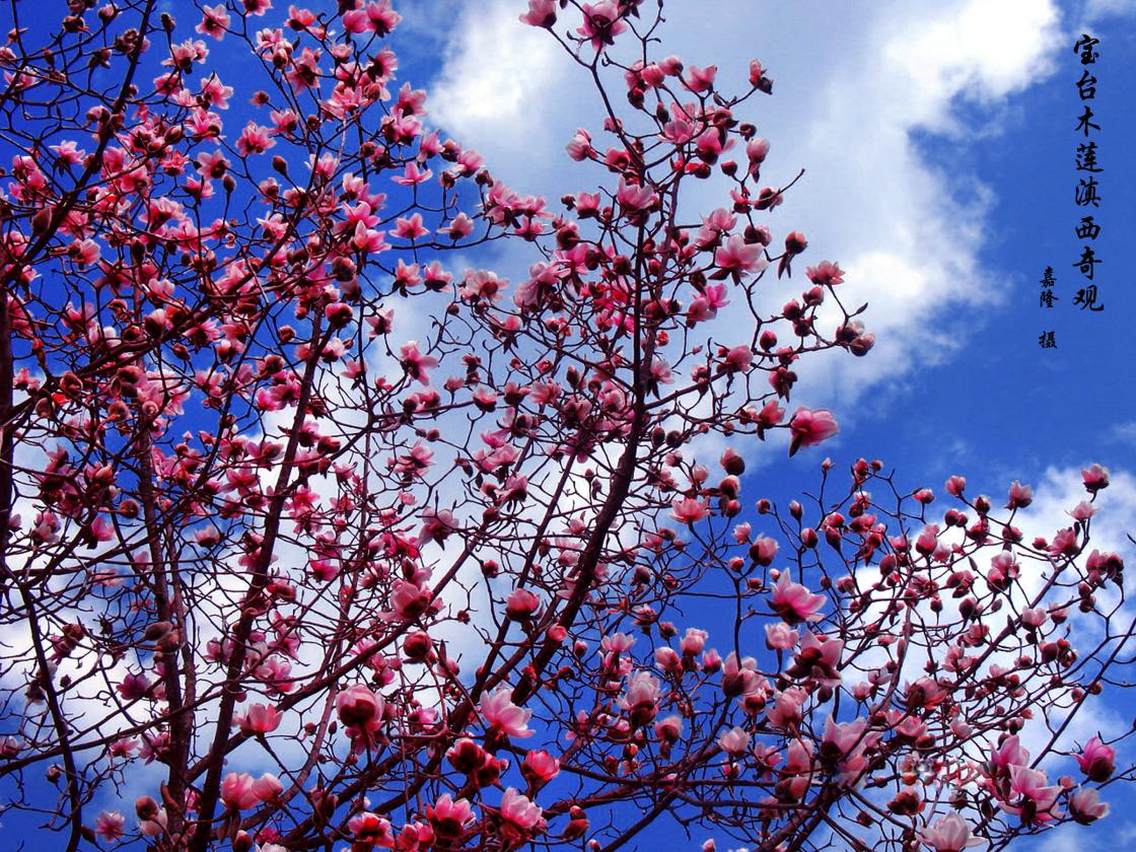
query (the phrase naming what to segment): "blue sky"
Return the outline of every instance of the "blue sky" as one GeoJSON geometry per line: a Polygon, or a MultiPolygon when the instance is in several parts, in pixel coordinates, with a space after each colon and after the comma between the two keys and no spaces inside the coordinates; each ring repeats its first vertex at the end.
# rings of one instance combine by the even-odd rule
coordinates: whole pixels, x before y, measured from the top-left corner
{"type": "MultiPolygon", "coordinates": [[[[749,477],[761,494],[784,500],[817,483],[817,464],[826,452],[842,467],[860,456],[881,457],[904,484],[940,487],[948,474],[965,472],[976,490],[1000,495],[1012,478],[1036,485],[1039,515],[1060,521],[1080,468],[1096,460],[1113,468],[1115,487],[1102,498],[1102,533],[1119,548],[1126,527],[1136,527],[1136,458],[1136,339],[1128,325],[1136,310],[1136,284],[1129,271],[1129,236],[1136,225],[1136,164],[1129,141],[1136,130],[1136,3],[1057,3],[1052,0],[951,0],[841,4],[779,0],[726,0],[717,24],[689,0],[676,5],[662,48],[698,65],[714,62],[740,80],[750,54],[771,67],[776,96],[760,101],[756,121],[774,145],[773,164],[783,174],[806,168],[807,178],[779,214],[778,228],[801,225],[810,237],[810,262],[828,256],[847,269],[848,291],[872,303],[865,320],[880,342],[866,360],[826,361],[802,379],[804,402],[832,408],[843,426],[838,440],[787,461],[783,444],[761,451],[749,477]],[[1081,243],[1072,232],[1082,213],[1074,203],[1078,62],[1071,45],[1084,28],[1101,38],[1097,119],[1102,163],[1098,284],[1106,310],[1095,316],[1072,307],[1081,243]],[[1058,307],[1049,313],[1038,309],[1038,279],[1047,264],[1056,269],[1058,307]],[[1056,330],[1057,350],[1040,350],[1036,337],[1044,329],[1056,330]]],[[[485,154],[489,167],[520,191],[558,196],[602,178],[568,164],[562,148],[576,126],[595,126],[597,113],[586,88],[546,36],[517,24],[520,0],[437,1],[395,4],[407,18],[398,46],[402,78],[432,91],[436,119],[448,132],[485,154]]],[[[1128,838],[1136,826],[1123,812],[1136,798],[1126,794],[1106,824],[1069,842],[1046,841],[1051,849],[1101,847],[1128,838]]],[[[515,279],[531,258],[511,252],[478,259],[515,279]]],[[[669,838],[670,826],[643,834],[641,849],[669,838]]],[[[179,0],[169,6],[188,22],[190,5],[179,0]]],[[[721,202],[708,193],[706,211],[721,202]]]]}

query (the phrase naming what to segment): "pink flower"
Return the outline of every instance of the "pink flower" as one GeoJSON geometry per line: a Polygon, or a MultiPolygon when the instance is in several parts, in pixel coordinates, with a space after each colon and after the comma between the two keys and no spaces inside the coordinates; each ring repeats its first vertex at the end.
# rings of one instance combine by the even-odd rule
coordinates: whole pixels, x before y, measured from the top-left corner
{"type": "Polygon", "coordinates": [[[521,767],[522,774],[531,782],[546,783],[556,776],[559,772],[559,760],[551,755],[545,750],[534,750],[527,753],[521,767]]]}
{"type": "Polygon", "coordinates": [[[1115,769],[1115,750],[1103,743],[1098,736],[1091,739],[1085,746],[1081,754],[1076,757],[1077,761],[1082,772],[1091,780],[1097,782],[1104,782],[1111,776],[1115,769]]]}
{"type": "Polygon", "coordinates": [[[658,195],[652,188],[639,185],[628,184],[622,178],[618,185],[616,197],[621,207],[628,213],[635,214],[651,209],[658,201],[658,195]]]}
{"type": "Polygon", "coordinates": [[[770,597],[770,607],[790,625],[794,625],[804,621],[815,621],[820,618],[819,611],[824,607],[825,599],[822,595],[812,593],[806,586],[791,581],[790,572],[786,570],[781,573],[770,597]]]}
{"type": "Polygon", "coordinates": [[[279,726],[282,716],[275,708],[269,705],[257,703],[250,706],[245,714],[236,716],[234,720],[244,734],[260,735],[273,731],[279,726]]]}
{"type": "Polygon", "coordinates": [[[528,12],[520,16],[520,21],[531,26],[545,28],[551,28],[556,22],[556,0],[529,0],[529,8],[528,12]]]}
{"type": "Polygon", "coordinates": [[[602,0],[594,4],[584,4],[582,8],[584,14],[583,25],[576,29],[578,34],[590,40],[594,49],[599,50],[606,44],[612,44],[614,37],[626,30],[627,25],[620,17],[616,0],[602,0]]]}
{"type": "Polygon", "coordinates": [[[692,524],[703,519],[709,515],[709,510],[705,503],[694,498],[689,497],[673,500],[671,517],[682,523],[692,524]]]}
{"type": "Polygon", "coordinates": [[[269,134],[269,129],[256,124],[250,121],[245,127],[237,141],[237,147],[240,154],[247,157],[251,154],[261,154],[276,144],[269,134]]]}
{"type": "Polygon", "coordinates": [[[680,643],[680,648],[683,654],[689,656],[694,656],[700,654],[704,650],[706,641],[708,637],[708,633],[704,630],[696,628],[688,628],[683,638],[680,643]]]}
{"type": "Polygon", "coordinates": [[[751,735],[739,727],[735,726],[731,730],[724,733],[718,738],[717,743],[720,748],[732,757],[736,758],[748,751],[751,735]]]}
{"type": "Polygon", "coordinates": [[[796,646],[799,638],[798,633],[782,621],[765,625],[766,643],[771,650],[790,650],[796,646]]]}
{"type": "Polygon", "coordinates": [[[1028,486],[1021,485],[1019,481],[1014,481],[1010,486],[1006,508],[1011,509],[1023,508],[1027,507],[1032,503],[1033,497],[1032,489],[1028,486]]]}
{"type": "Polygon", "coordinates": [[[283,786],[277,777],[269,773],[264,773],[252,783],[252,792],[260,802],[269,802],[276,798],[283,790],[283,786]]]}
{"type": "Polygon", "coordinates": [[[204,7],[202,20],[194,29],[199,33],[208,35],[220,41],[224,36],[230,20],[224,3],[220,3],[213,7],[204,7]]]}
{"type": "Polygon", "coordinates": [[[401,360],[404,371],[412,380],[416,380],[423,385],[429,385],[428,369],[438,366],[438,360],[434,357],[425,355],[419,352],[417,341],[410,341],[401,347],[401,360]]]}
{"type": "Polygon", "coordinates": [[[95,831],[106,842],[115,842],[124,835],[125,817],[119,811],[102,811],[96,819],[95,831]]]}
{"type": "Polygon", "coordinates": [[[541,808],[512,787],[505,790],[499,809],[501,819],[500,830],[503,837],[511,844],[518,845],[527,841],[530,837],[543,831],[546,825],[541,808]]]}
{"type": "Polygon", "coordinates": [[[714,263],[724,272],[731,274],[738,280],[742,274],[762,271],[769,264],[763,255],[763,246],[759,243],[748,243],[739,235],[733,235],[727,240],[725,245],[718,248],[715,253],[714,263]]]}
{"type": "Polygon", "coordinates": [[[1107,487],[1110,482],[1108,468],[1102,466],[1098,464],[1093,464],[1089,468],[1082,470],[1083,483],[1086,489],[1091,493],[1095,493],[1107,487]]]}
{"type": "Polygon", "coordinates": [[[426,815],[439,838],[443,840],[452,841],[459,839],[464,833],[466,828],[473,819],[474,815],[469,801],[463,798],[454,801],[449,794],[443,794],[433,806],[427,806],[426,815]]]}
{"type": "Polygon", "coordinates": [[[494,692],[483,695],[479,705],[480,711],[486,723],[496,732],[511,737],[525,738],[531,736],[534,732],[526,726],[532,715],[532,711],[518,706],[512,702],[510,689],[501,686],[494,692]]]}
{"type": "Polygon", "coordinates": [[[815,411],[802,407],[793,416],[789,424],[792,437],[789,452],[790,456],[794,455],[800,447],[809,447],[820,443],[834,436],[838,431],[838,424],[829,410],[821,409],[815,411]]]}
{"type": "Polygon", "coordinates": [[[540,601],[535,594],[527,589],[515,589],[508,597],[506,603],[506,615],[513,620],[523,620],[529,618],[536,612],[540,605],[540,601]]]}
{"type": "Polygon", "coordinates": [[[254,790],[254,779],[247,773],[230,772],[223,779],[221,789],[221,799],[230,808],[236,810],[243,810],[253,807],[259,800],[254,790]]]}
{"type": "Polygon", "coordinates": [[[354,835],[353,840],[360,847],[369,847],[393,848],[395,840],[389,820],[367,811],[363,811],[350,819],[347,826],[354,835]]]}
{"type": "Polygon", "coordinates": [[[390,33],[398,24],[402,17],[391,8],[390,0],[377,0],[377,2],[368,2],[363,9],[357,9],[344,12],[343,17],[344,28],[350,33],[361,33],[368,30],[380,36],[390,33]]]}
{"type": "Polygon", "coordinates": [[[385,708],[385,701],[364,684],[356,684],[338,693],[336,697],[336,707],[340,719],[346,727],[346,732],[356,745],[369,746],[374,740],[374,735],[382,725],[385,708]]]}
{"type": "Polygon", "coordinates": [[[1090,788],[1077,788],[1079,789],[1069,797],[1069,806],[1070,812],[1076,821],[1087,825],[1107,815],[1111,807],[1106,803],[1100,801],[1098,790],[1090,788]]]}
{"type": "Polygon", "coordinates": [[[969,846],[980,845],[982,841],[977,838],[973,838],[970,826],[962,817],[955,813],[950,813],[936,821],[932,826],[922,832],[920,836],[925,845],[937,852],[959,852],[969,846]]]}
{"type": "Polygon", "coordinates": [[[1023,765],[1028,762],[1029,752],[1020,746],[1018,735],[1011,735],[1005,739],[997,749],[991,753],[989,764],[992,775],[1002,771],[1008,771],[1012,765],[1023,765]]]}
{"type": "Polygon", "coordinates": [[[1055,819],[1057,815],[1053,811],[1057,797],[1061,791],[1061,787],[1047,785],[1047,777],[1044,771],[1033,769],[1018,765],[1011,765],[1009,769],[1010,773],[1010,802],[1003,803],[1003,810],[1019,816],[1024,824],[1045,822],[1055,819]]]}
{"type": "Polygon", "coordinates": [[[725,356],[721,365],[721,369],[727,372],[744,372],[749,369],[752,363],[753,353],[751,349],[748,345],[738,345],[731,348],[725,352],[725,356]]]}

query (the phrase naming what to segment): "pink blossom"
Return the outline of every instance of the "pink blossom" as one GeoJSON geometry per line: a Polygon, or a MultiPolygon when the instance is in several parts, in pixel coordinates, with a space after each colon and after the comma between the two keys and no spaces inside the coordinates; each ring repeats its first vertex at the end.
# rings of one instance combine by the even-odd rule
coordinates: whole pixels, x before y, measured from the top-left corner
{"type": "Polygon", "coordinates": [[[439,838],[449,841],[454,841],[460,839],[467,827],[474,820],[474,814],[469,801],[463,798],[455,800],[448,793],[440,796],[433,806],[427,806],[426,815],[439,838]]]}
{"type": "Polygon", "coordinates": [[[727,240],[725,245],[717,249],[714,260],[716,266],[724,272],[732,275],[736,278],[740,278],[742,274],[758,272],[769,265],[763,254],[763,246],[759,243],[747,243],[740,235],[733,235],[727,240]]]}
{"type": "Polygon", "coordinates": [[[671,517],[682,523],[691,524],[700,521],[709,515],[709,509],[703,501],[688,497],[676,499],[673,503],[671,517]]]}
{"type": "Polygon", "coordinates": [[[1098,789],[1081,787],[1077,789],[1069,798],[1069,809],[1071,814],[1077,822],[1087,825],[1108,815],[1110,808],[1109,804],[1100,801],[1098,789]]]}
{"type": "Polygon", "coordinates": [[[1084,747],[1081,754],[1076,757],[1079,766],[1081,770],[1089,780],[1100,782],[1108,781],[1115,769],[1115,749],[1104,744],[1098,736],[1089,740],[1084,747]]]}
{"type": "Polygon", "coordinates": [[[520,17],[520,21],[531,26],[543,28],[551,28],[556,22],[556,0],[529,0],[529,10],[520,17]]]}
{"type": "Polygon", "coordinates": [[[526,778],[541,784],[546,783],[556,776],[560,770],[559,760],[544,750],[530,750],[525,756],[521,769],[526,778]]]}
{"type": "Polygon", "coordinates": [[[783,622],[766,624],[764,628],[766,636],[766,645],[772,650],[779,650],[783,651],[790,650],[795,647],[799,638],[798,633],[783,622]]]}
{"type": "Polygon", "coordinates": [[[961,816],[955,813],[950,813],[940,818],[932,825],[919,834],[926,846],[930,847],[935,852],[959,852],[969,846],[981,845],[982,841],[977,838],[973,838],[970,826],[961,816]]]}
{"type": "Polygon", "coordinates": [[[258,703],[251,705],[245,713],[235,716],[234,723],[238,725],[243,733],[254,735],[260,735],[274,731],[280,724],[282,716],[273,706],[258,703]]]}
{"type": "Polygon", "coordinates": [[[223,778],[221,790],[221,798],[224,803],[234,810],[243,810],[253,807],[259,800],[254,789],[254,779],[247,773],[230,772],[223,778]]]}
{"type": "Polygon", "coordinates": [[[812,410],[802,407],[797,410],[789,423],[792,437],[789,452],[790,456],[794,455],[800,447],[809,447],[820,443],[834,436],[838,430],[837,422],[831,413],[826,409],[812,410]]]}
{"type": "Polygon", "coordinates": [[[748,750],[751,737],[750,734],[736,726],[719,736],[717,743],[720,748],[732,757],[737,758],[743,754],[748,750]]]}
{"type": "Polygon", "coordinates": [[[1049,821],[1055,819],[1057,815],[1053,810],[1061,788],[1047,785],[1046,772],[1019,765],[1011,765],[1009,769],[1010,775],[1010,796],[1008,801],[1003,803],[1003,809],[1010,813],[1020,816],[1023,822],[1028,824],[1049,821]]]}
{"type": "Polygon", "coordinates": [[[119,811],[101,811],[96,819],[95,829],[99,837],[108,842],[115,842],[123,836],[125,825],[125,817],[119,811]]]}
{"type": "Polygon", "coordinates": [[[825,599],[822,595],[814,594],[805,586],[791,581],[790,572],[786,569],[781,573],[770,597],[770,607],[790,625],[794,625],[803,621],[816,621],[821,617],[819,611],[824,607],[825,599]]]}
{"type": "Polygon", "coordinates": [[[489,727],[496,732],[510,737],[525,738],[533,735],[533,731],[526,726],[532,715],[532,711],[518,706],[512,702],[510,689],[501,686],[496,691],[482,695],[479,706],[482,717],[489,727]]]}
{"type": "Polygon", "coordinates": [[[417,341],[410,341],[401,347],[401,361],[404,370],[409,377],[423,385],[429,385],[429,377],[428,370],[438,365],[438,360],[433,357],[420,353],[417,341]]]}

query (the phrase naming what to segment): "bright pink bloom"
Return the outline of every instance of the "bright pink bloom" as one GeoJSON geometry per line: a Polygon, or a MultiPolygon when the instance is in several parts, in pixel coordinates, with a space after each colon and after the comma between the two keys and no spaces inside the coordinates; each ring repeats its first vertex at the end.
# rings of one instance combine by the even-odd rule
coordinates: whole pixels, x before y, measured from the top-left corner
{"type": "Polygon", "coordinates": [[[821,617],[819,613],[825,602],[824,596],[812,593],[807,587],[791,580],[790,573],[787,569],[781,572],[770,598],[770,607],[790,625],[794,625],[804,621],[816,621],[821,617]]]}
{"type": "Polygon", "coordinates": [[[1091,738],[1082,751],[1076,758],[1081,771],[1092,781],[1104,782],[1112,775],[1115,769],[1115,749],[1102,743],[1099,736],[1091,738]]]}
{"type": "Polygon", "coordinates": [[[246,713],[237,715],[234,720],[243,733],[257,735],[273,732],[280,724],[282,716],[273,706],[258,703],[250,705],[246,713]]]}
{"type": "Polygon", "coordinates": [[[510,689],[501,686],[494,692],[483,695],[479,705],[480,711],[486,724],[496,732],[511,737],[525,738],[531,736],[534,732],[526,726],[532,715],[532,711],[518,706],[512,702],[510,689]]]}
{"type": "Polygon", "coordinates": [[[546,824],[540,807],[512,787],[505,790],[499,809],[501,820],[500,830],[503,837],[513,844],[520,844],[544,830],[546,824]]]}
{"type": "Polygon", "coordinates": [[[709,509],[703,501],[688,497],[676,499],[672,505],[671,517],[682,523],[691,524],[702,520],[710,514],[709,509]]]}
{"type": "Polygon", "coordinates": [[[221,799],[226,805],[235,810],[243,810],[253,807],[259,800],[254,789],[254,779],[247,773],[230,772],[223,779],[221,789],[221,799]]]}
{"type": "Polygon", "coordinates": [[[115,842],[124,835],[125,817],[119,811],[102,811],[96,819],[95,829],[99,837],[108,842],[115,842]]]}
{"type": "Polygon", "coordinates": [[[802,447],[809,447],[820,443],[834,436],[838,431],[838,424],[829,410],[821,409],[815,411],[802,407],[793,416],[789,424],[792,436],[789,453],[791,457],[802,447]]]}
{"type": "Polygon", "coordinates": [[[1100,801],[1098,790],[1091,788],[1079,788],[1069,798],[1069,808],[1071,814],[1077,822],[1087,825],[1108,815],[1110,808],[1108,804],[1100,801]]]}
{"type": "Polygon", "coordinates": [[[973,838],[970,826],[962,817],[955,813],[950,813],[936,821],[933,825],[921,832],[920,836],[925,845],[937,852],[959,852],[969,846],[979,845],[983,842],[977,838],[973,838]]]}
{"type": "Polygon", "coordinates": [[[764,248],[760,243],[747,243],[740,235],[733,235],[727,240],[725,245],[720,247],[716,250],[714,259],[715,265],[725,272],[731,274],[736,278],[740,278],[742,274],[758,272],[769,265],[763,254],[764,248]]]}

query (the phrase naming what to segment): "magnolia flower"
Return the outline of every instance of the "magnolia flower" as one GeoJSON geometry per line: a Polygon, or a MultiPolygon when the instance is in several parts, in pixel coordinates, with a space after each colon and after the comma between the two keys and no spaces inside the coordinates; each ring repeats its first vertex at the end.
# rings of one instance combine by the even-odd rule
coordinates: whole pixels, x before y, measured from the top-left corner
{"type": "Polygon", "coordinates": [[[501,820],[500,830],[503,837],[511,843],[519,844],[544,830],[546,824],[543,818],[541,808],[513,787],[508,787],[504,793],[499,809],[501,820]]]}
{"type": "Polygon", "coordinates": [[[826,600],[822,595],[814,594],[805,586],[791,581],[790,573],[787,569],[781,573],[770,597],[770,607],[791,626],[804,621],[817,621],[820,617],[819,612],[826,600]]]}
{"type": "Polygon", "coordinates": [[[246,713],[235,716],[234,723],[240,727],[242,733],[253,735],[260,735],[273,731],[279,726],[282,716],[275,708],[269,705],[259,703],[250,705],[246,713]]]}
{"type": "Polygon", "coordinates": [[[454,801],[448,793],[441,796],[433,806],[427,806],[426,815],[439,838],[450,841],[460,839],[469,823],[475,818],[469,800],[462,798],[454,801]]]}
{"type": "Polygon", "coordinates": [[[1033,769],[1018,765],[1010,765],[1010,798],[1013,803],[1004,802],[1002,806],[1007,812],[1020,816],[1023,823],[1029,824],[1050,821],[1058,816],[1052,812],[1058,796],[1061,791],[1061,787],[1047,785],[1047,777],[1044,771],[1033,769]]]}
{"type": "Polygon", "coordinates": [[[96,819],[95,831],[102,839],[108,842],[115,842],[124,835],[125,819],[124,815],[117,811],[102,811],[96,819]]]}
{"type": "Polygon", "coordinates": [[[234,810],[245,810],[255,805],[259,800],[254,787],[254,779],[247,773],[229,772],[222,781],[221,790],[221,799],[229,807],[234,810]]]}
{"type": "Polygon", "coordinates": [[[748,243],[739,235],[733,235],[728,238],[725,244],[716,250],[714,260],[715,264],[724,272],[731,274],[736,278],[740,278],[741,274],[759,272],[769,265],[763,254],[764,247],[759,243],[748,243]]]}
{"type": "Polygon", "coordinates": [[[750,734],[739,727],[735,726],[731,730],[724,733],[718,738],[717,743],[720,748],[728,754],[735,758],[739,757],[748,750],[751,737],[750,734]]]}
{"type": "Polygon", "coordinates": [[[809,447],[820,443],[836,434],[838,430],[838,424],[829,410],[821,409],[815,411],[802,407],[797,410],[789,423],[792,436],[789,453],[791,457],[802,447],[809,447]]]}
{"type": "Polygon", "coordinates": [[[544,749],[529,751],[526,755],[521,767],[522,774],[528,779],[540,783],[546,783],[556,776],[560,769],[559,760],[544,749]]]}
{"type": "Polygon", "coordinates": [[[705,518],[710,514],[709,508],[703,502],[690,497],[673,500],[671,517],[682,523],[692,524],[705,518]]]}
{"type": "Polygon", "coordinates": [[[1110,810],[1110,805],[1099,800],[1099,792],[1095,789],[1081,787],[1069,797],[1069,806],[1070,812],[1076,821],[1083,824],[1088,824],[1106,816],[1110,810]]]}
{"type": "Polygon", "coordinates": [[[798,633],[783,622],[765,624],[766,646],[772,650],[790,650],[796,646],[799,638],[798,633]]]}
{"type": "Polygon", "coordinates": [[[480,711],[486,723],[496,732],[507,736],[523,738],[531,736],[534,732],[526,726],[533,712],[513,704],[510,690],[506,687],[500,687],[494,692],[483,695],[479,705],[480,711]]]}
{"type": "Polygon", "coordinates": [[[955,813],[950,813],[936,821],[933,825],[921,832],[920,836],[924,844],[937,852],[959,852],[969,846],[981,845],[982,840],[972,837],[971,827],[962,817],[955,813]]]}
{"type": "Polygon", "coordinates": [[[1115,749],[1103,744],[1098,736],[1091,739],[1085,746],[1081,754],[1076,757],[1078,763],[1081,770],[1091,781],[1104,782],[1111,776],[1115,768],[1115,749]]]}

